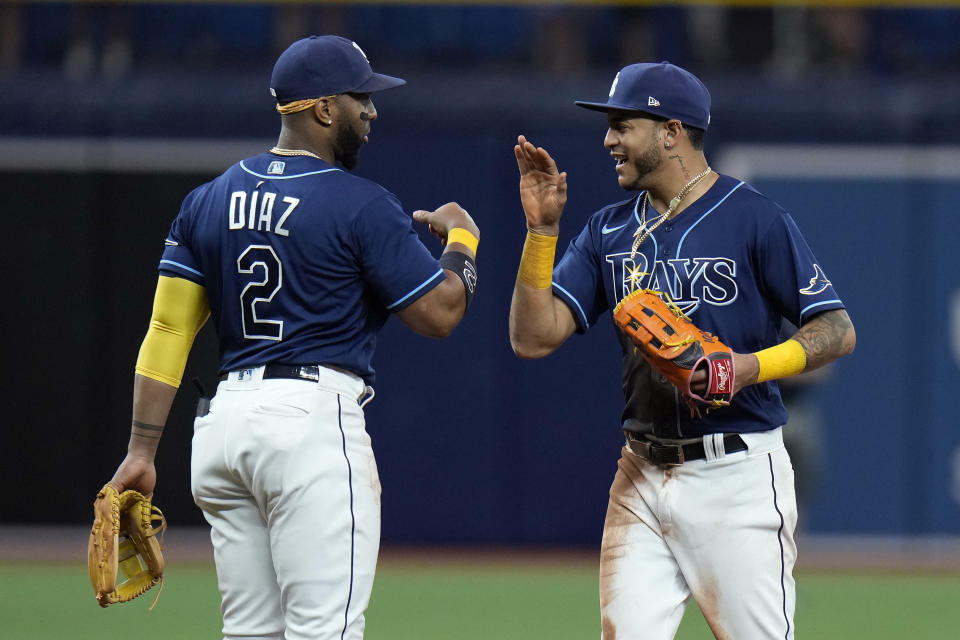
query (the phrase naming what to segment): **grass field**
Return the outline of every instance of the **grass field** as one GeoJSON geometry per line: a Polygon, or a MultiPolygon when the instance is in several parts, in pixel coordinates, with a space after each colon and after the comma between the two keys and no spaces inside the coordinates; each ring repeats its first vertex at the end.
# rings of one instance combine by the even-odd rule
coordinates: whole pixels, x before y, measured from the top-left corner
{"type": "MultiPolygon", "coordinates": [[[[525,563],[480,566],[459,562],[420,564],[398,562],[381,565],[367,621],[367,640],[528,640],[599,639],[596,570],[582,561],[567,567],[525,563]]],[[[166,584],[155,610],[147,612],[153,598],[149,594],[130,604],[101,609],[95,604],[84,565],[0,563],[0,637],[9,640],[75,640],[135,637],[139,640],[219,639],[219,598],[212,566],[186,564],[169,566],[166,584]]],[[[910,575],[890,572],[848,573],[800,572],[798,578],[797,638],[815,640],[891,640],[895,639],[930,640],[958,637],[960,618],[960,574],[910,575]]],[[[689,607],[677,639],[692,640],[712,638],[695,606],[689,607]]]]}

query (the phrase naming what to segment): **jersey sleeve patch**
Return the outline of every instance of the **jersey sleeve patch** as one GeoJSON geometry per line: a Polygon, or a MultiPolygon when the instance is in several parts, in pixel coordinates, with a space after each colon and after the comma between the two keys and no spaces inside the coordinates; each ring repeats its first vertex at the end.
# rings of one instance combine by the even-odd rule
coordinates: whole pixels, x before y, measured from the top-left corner
{"type": "Polygon", "coordinates": [[[781,314],[797,327],[814,315],[820,312],[844,307],[843,302],[791,216],[784,212],[776,220],[761,240],[760,252],[764,284],[781,314]]]}

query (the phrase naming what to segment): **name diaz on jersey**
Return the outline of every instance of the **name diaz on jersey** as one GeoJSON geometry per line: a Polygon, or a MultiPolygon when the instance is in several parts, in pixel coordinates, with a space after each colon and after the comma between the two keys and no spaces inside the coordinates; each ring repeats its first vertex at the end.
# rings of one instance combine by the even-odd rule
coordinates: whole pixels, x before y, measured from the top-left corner
{"type": "Polygon", "coordinates": [[[281,201],[286,207],[277,219],[276,226],[272,226],[276,201],[278,194],[271,192],[260,192],[259,187],[263,184],[262,180],[250,194],[245,191],[235,191],[230,195],[229,212],[229,230],[235,230],[248,229],[269,232],[282,236],[288,236],[290,231],[283,226],[300,203],[300,199],[288,196],[283,197],[281,201]]]}

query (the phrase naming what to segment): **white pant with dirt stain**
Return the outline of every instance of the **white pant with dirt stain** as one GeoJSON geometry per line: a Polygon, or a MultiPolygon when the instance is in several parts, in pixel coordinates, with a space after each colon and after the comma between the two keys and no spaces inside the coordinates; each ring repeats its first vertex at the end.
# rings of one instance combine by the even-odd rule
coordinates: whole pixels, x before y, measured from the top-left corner
{"type": "Polygon", "coordinates": [[[361,378],[320,366],[320,380],[262,379],[263,367],[235,372],[220,383],[209,414],[195,421],[191,469],[193,497],[210,524],[222,604],[223,632],[225,638],[305,640],[362,639],[365,613],[371,592],[379,546],[380,526],[380,484],[360,401],[365,389],[361,378]]]}
{"type": "Polygon", "coordinates": [[[741,434],[749,449],[712,460],[694,460],[675,467],[659,467],[640,458],[625,446],[611,489],[601,548],[600,593],[603,640],[669,640],[674,638],[690,595],[696,600],[716,638],[723,640],[791,640],[794,636],[795,585],[792,573],[796,557],[794,534],[797,517],[793,469],[779,429],[756,434],[741,434]]]}

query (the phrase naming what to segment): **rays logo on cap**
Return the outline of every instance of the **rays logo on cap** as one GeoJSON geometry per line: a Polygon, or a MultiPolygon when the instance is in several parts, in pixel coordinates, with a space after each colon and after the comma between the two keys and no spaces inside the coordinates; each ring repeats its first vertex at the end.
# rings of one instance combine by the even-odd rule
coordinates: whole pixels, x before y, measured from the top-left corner
{"type": "Polygon", "coordinates": [[[351,41],[352,46],[357,49],[368,63],[369,61],[364,51],[361,48],[356,42],[351,41]]]}
{"type": "Polygon", "coordinates": [[[612,98],[614,94],[618,84],[620,76],[620,73],[618,72],[613,81],[611,88],[610,87],[609,97],[612,98]]]}

